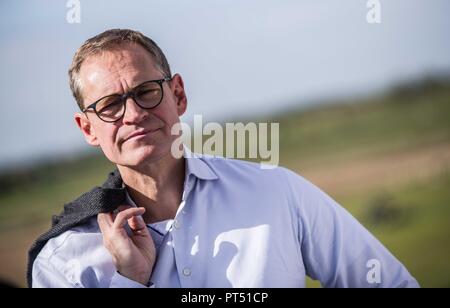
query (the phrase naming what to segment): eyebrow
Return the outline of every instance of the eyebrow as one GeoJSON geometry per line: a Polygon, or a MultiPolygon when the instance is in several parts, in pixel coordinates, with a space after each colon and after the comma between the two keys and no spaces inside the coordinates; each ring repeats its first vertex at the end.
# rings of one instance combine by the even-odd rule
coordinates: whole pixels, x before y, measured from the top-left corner
{"type": "Polygon", "coordinates": [[[153,79],[149,80],[143,81],[134,86],[129,89],[131,90],[126,91],[123,93],[114,93],[106,95],[94,101],[94,103],[95,103],[105,98],[113,96],[121,96],[128,92],[132,91],[143,84],[147,82],[159,80],[160,79],[153,79]]]}
{"type": "MultiPolygon", "coordinates": [[[[128,92],[132,91],[143,84],[148,82],[167,81],[173,80],[172,79],[172,77],[162,77],[158,79],[152,79],[144,81],[143,81],[130,89],[130,90],[124,93],[116,93],[107,95],[100,98],[96,100],[85,108],[83,112],[85,111],[93,105],[97,103],[101,100],[108,97],[115,96],[121,96],[128,92]]],[[[162,87],[162,84],[161,85],[162,87]]]]}

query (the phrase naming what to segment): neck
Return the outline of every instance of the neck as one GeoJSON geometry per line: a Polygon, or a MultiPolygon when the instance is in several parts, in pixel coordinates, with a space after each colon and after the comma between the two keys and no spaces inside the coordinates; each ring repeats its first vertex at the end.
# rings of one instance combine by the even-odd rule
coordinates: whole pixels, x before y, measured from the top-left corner
{"type": "Polygon", "coordinates": [[[129,194],[138,207],[143,207],[147,210],[143,216],[146,223],[151,223],[168,219],[172,219],[175,217],[178,207],[181,202],[185,175],[185,158],[177,159],[170,154],[157,161],[148,163],[144,166],[139,168],[132,168],[124,166],[117,166],[120,172],[123,181],[127,188],[129,194]]]}

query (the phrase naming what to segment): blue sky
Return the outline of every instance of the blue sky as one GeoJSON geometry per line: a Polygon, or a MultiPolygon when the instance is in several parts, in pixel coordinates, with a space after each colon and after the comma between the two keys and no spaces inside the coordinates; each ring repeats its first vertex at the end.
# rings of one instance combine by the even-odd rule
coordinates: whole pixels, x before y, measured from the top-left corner
{"type": "Polygon", "coordinates": [[[0,123],[0,167],[44,157],[56,157],[75,154],[88,148],[72,119],[76,106],[68,87],[67,70],[76,49],[88,38],[109,28],[131,28],[141,31],[155,40],[165,52],[174,72],[180,73],[184,78],[189,101],[189,110],[182,120],[189,122],[195,114],[203,114],[207,121],[280,112],[287,107],[307,105],[324,98],[359,95],[384,89],[402,80],[418,77],[437,71],[450,71],[450,2],[446,0],[381,0],[382,23],[374,25],[366,22],[366,0],[292,0],[214,0],[183,1],[179,0],[153,1],[81,0],[81,24],[66,23],[66,0],[1,0],[0,5],[0,101],[3,119],[0,123]]]}

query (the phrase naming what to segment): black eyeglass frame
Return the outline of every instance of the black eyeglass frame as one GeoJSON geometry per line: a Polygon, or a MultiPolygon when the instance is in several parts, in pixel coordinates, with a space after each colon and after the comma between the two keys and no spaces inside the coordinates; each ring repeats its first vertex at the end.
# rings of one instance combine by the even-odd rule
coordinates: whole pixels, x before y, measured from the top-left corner
{"type": "Polygon", "coordinates": [[[107,95],[99,99],[82,110],[80,110],[84,113],[91,109],[93,109],[98,118],[103,121],[109,123],[113,123],[118,121],[125,115],[126,109],[126,103],[128,98],[132,98],[135,103],[142,109],[153,109],[160,105],[162,101],[164,96],[164,92],[162,84],[167,81],[171,81],[173,77],[166,77],[161,79],[145,81],[131,89],[131,90],[121,95],[119,94],[113,94],[107,95]],[[141,106],[136,98],[136,89],[138,89],[142,86],[148,83],[156,83],[160,86],[161,92],[161,97],[159,101],[155,106],[151,107],[145,107],[141,106]],[[111,121],[103,119],[100,115],[96,107],[98,103],[108,97],[118,97],[121,101],[124,106],[123,109],[122,115],[116,119],[111,121]]]}

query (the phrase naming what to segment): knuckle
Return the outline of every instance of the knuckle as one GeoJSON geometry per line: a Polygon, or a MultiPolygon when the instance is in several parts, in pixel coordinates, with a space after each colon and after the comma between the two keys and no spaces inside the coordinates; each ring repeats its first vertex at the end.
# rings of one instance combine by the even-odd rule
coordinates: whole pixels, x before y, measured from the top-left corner
{"type": "Polygon", "coordinates": [[[108,239],[104,239],[103,242],[103,244],[109,251],[112,247],[112,242],[108,239]]]}
{"type": "Polygon", "coordinates": [[[124,211],[120,212],[119,212],[116,217],[116,220],[123,220],[126,216],[127,213],[124,211]]]}

